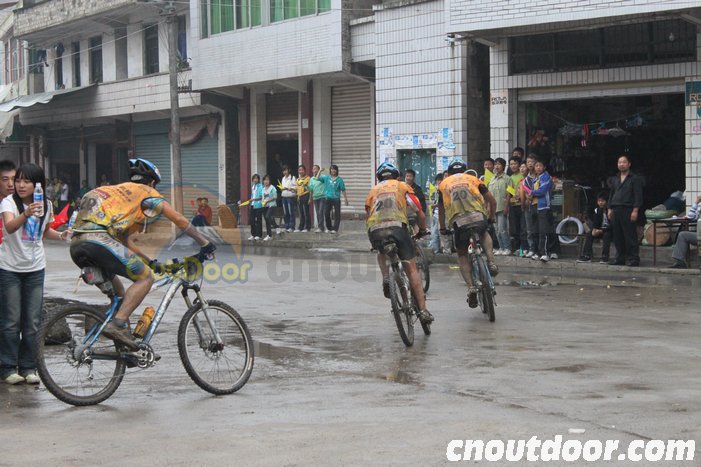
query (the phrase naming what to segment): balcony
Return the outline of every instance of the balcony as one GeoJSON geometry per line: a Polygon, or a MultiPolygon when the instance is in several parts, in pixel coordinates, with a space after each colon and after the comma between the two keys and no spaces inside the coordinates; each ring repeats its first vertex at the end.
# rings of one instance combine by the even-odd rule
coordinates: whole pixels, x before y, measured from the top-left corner
{"type": "Polygon", "coordinates": [[[141,10],[156,11],[155,7],[146,5],[138,0],[24,0],[23,7],[15,11],[14,34],[18,37],[36,44],[48,44],[57,37],[62,37],[75,33],[77,25],[81,29],[110,31],[125,25],[125,20],[136,11],[141,10]]]}

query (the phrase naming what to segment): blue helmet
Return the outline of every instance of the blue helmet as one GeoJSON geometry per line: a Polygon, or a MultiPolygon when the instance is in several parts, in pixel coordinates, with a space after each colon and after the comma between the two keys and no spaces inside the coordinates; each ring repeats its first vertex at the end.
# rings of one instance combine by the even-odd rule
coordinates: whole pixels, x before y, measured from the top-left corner
{"type": "Polygon", "coordinates": [[[400,174],[396,166],[389,162],[383,162],[378,168],[376,172],[376,176],[379,181],[391,178],[398,179],[400,174]]]}
{"type": "Polygon", "coordinates": [[[147,183],[152,180],[157,184],[161,181],[161,176],[159,170],[154,164],[144,158],[129,159],[129,167],[130,179],[132,182],[143,183],[147,183]]]}
{"type": "Polygon", "coordinates": [[[465,162],[460,158],[454,158],[450,163],[448,167],[448,170],[449,174],[463,173],[467,170],[467,166],[465,162]]]}

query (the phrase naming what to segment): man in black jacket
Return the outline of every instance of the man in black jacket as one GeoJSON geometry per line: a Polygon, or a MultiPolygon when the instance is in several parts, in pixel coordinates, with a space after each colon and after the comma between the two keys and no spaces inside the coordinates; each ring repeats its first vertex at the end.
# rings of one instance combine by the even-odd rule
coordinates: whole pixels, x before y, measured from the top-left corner
{"type": "Polygon", "coordinates": [[[413,188],[414,192],[420,203],[423,212],[426,213],[426,201],[425,196],[422,189],[419,185],[415,183],[416,176],[416,172],[412,169],[407,169],[405,172],[405,181],[409,186],[413,188]]]}
{"type": "Polygon", "coordinates": [[[593,211],[591,218],[590,230],[586,235],[583,253],[577,262],[591,262],[593,255],[593,242],[594,238],[601,238],[603,243],[602,248],[601,264],[607,264],[609,261],[610,246],[612,238],[612,234],[611,227],[608,216],[607,202],[607,198],[606,194],[602,192],[597,195],[597,206],[593,211]]]}
{"type": "Polygon", "coordinates": [[[616,258],[608,264],[613,265],[623,265],[627,262],[628,266],[638,267],[640,262],[637,229],[637,223],[639,216],[639,211],[642,207],[643,199],[643,179],[630,170],[631,163],[628,155],[620,155],[617,162],[619,173],[610,179],[611,192],[609,196],[609,203],[608,215],[612,226],[614,243],[616,247],[616,258]]]}

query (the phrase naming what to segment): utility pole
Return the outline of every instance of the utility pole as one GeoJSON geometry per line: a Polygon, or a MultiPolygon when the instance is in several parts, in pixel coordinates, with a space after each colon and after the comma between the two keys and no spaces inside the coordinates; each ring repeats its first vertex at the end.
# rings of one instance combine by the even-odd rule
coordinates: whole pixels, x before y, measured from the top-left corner
{"type": "Polygon", "coordinates": [[[174,209],[182,214],[184,210],[181,150],[178,81],[178,23],[176,12],[175,2],[170,0],[165,7],[168,27],[169,53],[170,102],[171,104],[171,157],[173,196],[174,209]]]}

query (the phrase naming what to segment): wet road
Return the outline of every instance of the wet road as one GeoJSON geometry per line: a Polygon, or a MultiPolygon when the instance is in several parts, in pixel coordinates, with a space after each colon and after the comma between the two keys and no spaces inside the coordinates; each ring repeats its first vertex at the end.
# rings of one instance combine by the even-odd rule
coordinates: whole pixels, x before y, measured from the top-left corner
{"type": "MultiPolygon", "coordinates": [[[[164,359],[150,370],[129,370],[120,388],[109,400],[97,407],[75,408],[61,403],[41,387],[0,385],[0,443],[13,449],[3,449],[0,465],[67,465],[90,464],[213,465],[444,464],[448,442],[454,439],[506,439],[553,438],[556,434],[575,439],[696,439],[698,460],[701,435],[701,353],[698,342],[701,331],[698,291],[687,289],[602,287],[565,285],[534,287],[513,285],[529,277],[510,277],[498,290],[497,323],[489,323],[480,312],[466,308],[464,287],[457,271],[445,265],[433,268],[428,305],[436,318],[431,337],[424,337],[418,328],[414,348],[404,348],[389,311],[389,302],[381,297],[379,273],[370,255],[355,255],[338,262],[314,258],[315,252],[298,252],[295,259],[245,255],[251,266],[246,282],[206,284],[206,296],[227,302],[243,315],[257,344],[254,372],[248,384],[236,395],[213,398],[192,383],[180,363],[176,346],[176,329],[185,307],[178,303],[170,310],[152,343],[164,359]],[[584,434],[567,434],[570,428],[585,429],[584,434]]],[[[73,294],[77,274],[63,248],[51,245],[46,294],[102,303],[100,292],[83,285],[73,294]]],[[[233,262],[231,254],[220,253],[218,263],[233,262]]],[[[156,293],[145,304],[157,305],[156,293]]]]}

